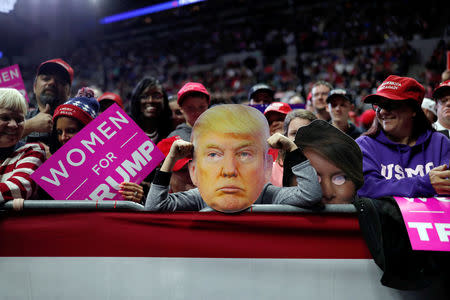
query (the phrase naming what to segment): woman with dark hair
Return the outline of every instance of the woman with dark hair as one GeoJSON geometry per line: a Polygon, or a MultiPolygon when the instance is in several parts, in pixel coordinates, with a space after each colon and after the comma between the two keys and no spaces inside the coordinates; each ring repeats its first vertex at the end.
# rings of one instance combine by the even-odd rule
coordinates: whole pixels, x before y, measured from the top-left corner
{"type": "Polygon", "coordinates": [[[143,130],[152,141],[156,144],[162,139],[167,137],[171,130],[171,112],[168,100],[168,97],[161,84],[156,78],[150,77],[144,77],[135,87],[131,96],[131,116],[134,120],[143,130]]]}
{"type": "Polygon", "coordinates": [[[377,92],[364,98],[364,103],[371,103],[376,113],[376,118],[371,128],[362,136],[356,140],[363,153],[363,168],[365,184],[358,192],[360,196],[375,198],[387,196],[426,197],[450,193],[450,172],[448,168],[450,153],[450,141],[443,135],[435,132],[421,108],[425,92],[424,87],[412,78],[391,75],[378,87],[377,92]]]}
{"type": "MultiPolygon", "coordinates": [[[[314,120],[308,125],[300,127],[297,132],[295,138],[295,143],[302,151],[316,171],[321,185],[322,193],[322,204],[338,204],[351,203],[356,195],[356,191],[363,185],[364,181],[362,170],[362,153],[355,141],[349,136],[329,123],[323,120],[314,120]]],[[[297,184],[292,176],[291,166],[284,166],[283,181],[283,186],[291,186],[297,184]]]]}

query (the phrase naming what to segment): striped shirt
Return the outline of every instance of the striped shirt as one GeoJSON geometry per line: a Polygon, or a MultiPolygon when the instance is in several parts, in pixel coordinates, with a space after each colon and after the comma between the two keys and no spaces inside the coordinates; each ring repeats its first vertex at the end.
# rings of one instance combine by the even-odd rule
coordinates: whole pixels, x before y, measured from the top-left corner
{"type": "Polygon", "coordinates": [[[41,144],[35,143],[29,143],[18,148],[2,161],[0,159],[0,203],[6,201],[18,198],[28,199],[33,196],[37,188],[36,183],[31,179],[31,175],[45,160],[45,149],[41,144]]]}

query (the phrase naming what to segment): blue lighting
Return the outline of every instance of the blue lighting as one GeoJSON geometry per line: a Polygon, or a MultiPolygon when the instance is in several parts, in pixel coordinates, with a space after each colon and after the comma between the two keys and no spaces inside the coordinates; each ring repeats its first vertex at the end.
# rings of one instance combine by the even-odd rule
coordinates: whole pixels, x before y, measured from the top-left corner
{"type": "Polygon", "coordinates": [[[140,16],[154,13],[179,7],[199,2],[207,1],[205,0],[178,0],[176,1],[170,1],[158,4],[153,5],[146,7],[126,12],[110,16],[104,18],[99,21],[100,24],[107,24],[116,22],[140,16]]]}
{"type": "Polygon", "coordinates": [[[3,52],[1,50],[0,52],[0,58],[4,57],[3,56],[3,52]]]}

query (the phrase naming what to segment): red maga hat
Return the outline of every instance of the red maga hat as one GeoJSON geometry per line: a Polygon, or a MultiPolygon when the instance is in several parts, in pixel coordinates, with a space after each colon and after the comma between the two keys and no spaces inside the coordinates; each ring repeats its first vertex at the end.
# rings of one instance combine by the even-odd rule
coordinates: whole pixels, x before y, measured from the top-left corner
{"type": "Polygon", "coordinates": [[[270,112],[276,112],[287,115],[292,109],[289,104],[282,102],[273,102],[265,109],[264,114],[265,115],[270,112]]]}
{"type": "Polygon", "coordinates": [[[377,89],[377,93],[366,96],[363,101],[366,103],[372,103],[376,102],[380,98],[385,98],[391,100],[406,100],[410,99],[416,101],[420,106],[423,100],[425,93],[424,87],[413,78],[390,75],[385,80],[377,89]]]}
{"type": "Polygon", "coordinates": [[[199,92],[207,96],[208,106],[210,102],[210,95],[206,88],[201,83],[193,82],[188,82],[177,92],[178,97],[177,104],[181,106],[183,98],[184,98],[189,94],[193,92],[199,92]]]}
{"type": "Polygon", "coordinates": [[[111,100],[118,104],[123,110],[123,102],[120,96],[117,94],[110,92],[105,92],[103,95],[98,98],[98,102],[100,102],[103,100],[111,100]]]}
{"type": "Polygon", "coordinates": [[[63,60],[59,58],[55,59],[48,60],[40,64],[37,70],[37,75],[50,70],[50,68],[58,68],[64,72],[67,76],[67,81],[71,84],[73,80],[74,75],[74,71],[70,65],[66,62],[63,60]]]}
{"type": "Polygon", "coordinates": [[[445,95],[442,94],[446,91],[450,90],[450,80],[446,80],[446,81],[440,83],[434,90],[432,96],[434,100],[439,99],[445,95]]]}

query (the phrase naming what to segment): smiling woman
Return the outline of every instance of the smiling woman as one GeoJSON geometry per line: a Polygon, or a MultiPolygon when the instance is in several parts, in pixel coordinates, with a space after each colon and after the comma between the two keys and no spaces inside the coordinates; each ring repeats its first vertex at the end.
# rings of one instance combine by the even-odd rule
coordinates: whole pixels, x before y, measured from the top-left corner
{"type": "Polygon", "coordinates": [[[135,122],[139,125],[154,143],[158,143],[161,139],[166,138],[171,129],[171,112],[168,101],[168,98],[161,84],[156,78],[150,77],[144,77],[135,87],[131,96],[131,116],[135,122]]]}
{"type": "Polygon", "coordinates": [[[450,149],[449,140],[443,135],[434,131],[421,108],[425,92],[424,87],[412,78],[390,75],[378,88],[376,94],[370,95],[364,99],[364,103],[371,103],[376,113],[376,121],[364,136],[356,139],[364,155],[363,166],[365,185],[357,192],[361,196],[376,198],[388,196],[425,197],[446,194],[450,194],[450,176],[449,165],[450,149]]]}
{"type": "Polygon", "coordinates": [[[20,141],[24,128],[24,117],[26,113],[26,103],[24,98],[16,89],[0,88],[0,202],[21,198],[27,199],[33,196],[36,189],[36,184],[31,180],[30,176],[42,163],[45,159],[45,152],[43,146],[37,143],[25,144],[20,141]]]}

